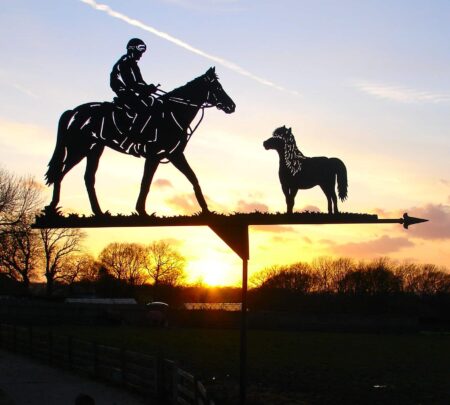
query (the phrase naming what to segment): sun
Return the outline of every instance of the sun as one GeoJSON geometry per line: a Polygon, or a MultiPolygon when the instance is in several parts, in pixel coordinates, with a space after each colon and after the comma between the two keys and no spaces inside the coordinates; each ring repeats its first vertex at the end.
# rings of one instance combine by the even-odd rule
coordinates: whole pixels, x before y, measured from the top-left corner
{"type": "Polygon", "coordinates": [[[230,264],[224,261],[211,258],[205,258],[190,263],[190,278],[196,280],[200,280],[205,284],[212,287],[215,286],[228,286],[236,284],[234,269],[230,265],[230,264]]]}

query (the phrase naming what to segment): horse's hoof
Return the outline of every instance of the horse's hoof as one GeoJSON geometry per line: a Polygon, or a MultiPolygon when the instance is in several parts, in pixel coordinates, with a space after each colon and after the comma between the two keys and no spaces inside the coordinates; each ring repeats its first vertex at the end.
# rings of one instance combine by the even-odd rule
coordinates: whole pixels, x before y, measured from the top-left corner
{"type": "Polygon", "coordinates": [[[61,216],[61,208],[59,207],[54,207],[50,205],[47,206],[46,205],[42,211],[46,216],[61,216]]]}

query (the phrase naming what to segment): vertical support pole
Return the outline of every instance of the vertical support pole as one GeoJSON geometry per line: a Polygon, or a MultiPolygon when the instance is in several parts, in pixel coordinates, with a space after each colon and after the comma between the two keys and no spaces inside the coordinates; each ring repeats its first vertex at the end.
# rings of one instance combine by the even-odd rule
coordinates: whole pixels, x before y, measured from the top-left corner
{"type": "Polygon", "coordinates": [[[243,221],[241,222],[235,222],[234,225],[221,223],[210,223],[209,226],[233,251],[239,255],[243,262],[242,289],[241,325],[240,332],[240,387],[239,404],[244,405],[246,401],[247,377],[247,305],[248,271],[249,249],[249,239],[248,224],[243,221]]]}
{"type": "Polygon", "coordinates": [[[244,405],[246,401],[247,375],[247,300],[248,278],[248,259],[243,257],[242,290],[242,295],[241,320],[240,343],[240,405],[244,405]]]}

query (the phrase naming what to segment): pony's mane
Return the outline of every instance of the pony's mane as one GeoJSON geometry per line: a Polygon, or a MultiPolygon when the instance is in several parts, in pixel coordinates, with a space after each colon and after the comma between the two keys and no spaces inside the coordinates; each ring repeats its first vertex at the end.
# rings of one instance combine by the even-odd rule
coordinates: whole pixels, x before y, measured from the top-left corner
{"type": "Polygon", "coordinates": [[[161,98],[177,97],[184,96],[185,96],[185,89],[188,87],[193,87],[198,86],[205,77],[209,77],[213,80],[210,81],[218,80],[218,77],[216,73],[208,71],[209,72],[207,72],[188,82],[186,84],[176,88],[166,93],[165,95],[161,96],[161,98]]]}
{"type": "Polygon", "coordinates": [[[296,175],[301,169],[302,163],[307,158],[298,148],[294,137],[291,130],[285,127],[280,127],[273,132],[273,136],[279,138],[283,139],[284,143],[284,156],[287,168],[288,168],[292,175],[296,175]]]}

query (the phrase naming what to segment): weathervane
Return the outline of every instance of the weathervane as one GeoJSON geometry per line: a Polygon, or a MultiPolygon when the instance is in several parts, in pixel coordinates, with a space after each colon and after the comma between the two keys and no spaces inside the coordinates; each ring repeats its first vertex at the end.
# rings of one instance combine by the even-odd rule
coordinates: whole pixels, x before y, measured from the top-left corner
{"type": "Polygon", "coordinates": [[[53,185],[53,195],[50,203],[36,219],[34,227],[43,228],[140,227],[179,226],[208,226],[235,252],[241,257],[243,263],[240,380],[240,404],[246,403],[246,366],[247,292],[249,249],[249,225],[301,224],[367,224],[400,223],[407,229],[410,225],[427,221],[404,214],[402,218],[382,219],[372,214],[339,213],[335,188],[337,178],[338,195],[342,202],[347,198],[347,173],[344,163],[337,158],[315,157],[306,157],[298,150],[291,129],[284,126],[275,130],[272,137],[264,142],[265,149],[276,149],[280,158],[279,176],[287,207],[287,213],[237,213],[230,215],[210,213],[197,178],[184,156],[185,147],[200,123],[206,108],[216,107],[228,114],[235,112],[235,104],[223,89],[213,68],[185,85],[166,93],[159,90],[158,86],[145,84],[137,64],[147,47],[141,40],[134,38],[128,42],[127,53],[115,64],[111,73],[111,87],[117,95],[113,102],[91,103],[84,104],[63,113],[59,121],[56,146],[46,174],[47,185],[53,185]],[[114,216],[101,210],[95,191],[95,176],[105,145],[119,152],[146,159],[135,214],[114,216]],[[170,162],[186,176],[193,186],[196,197],[202,211],[200,215],[163,217],[146,215],[146,200],[154,174],[160,163],[170,162]],[[62,215],[58,207],[62,181],[65,175],[85,157],[87,162],[84,178],[93,216],[62,215]],[[307,189],[319,185],[326,195],[328,203],[328,213],[307,212],[293,213],[294,203],[298,189],[307,189]],[[200,111],[202,116],[193,129],[191,124],[200,111]]]}

